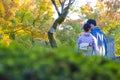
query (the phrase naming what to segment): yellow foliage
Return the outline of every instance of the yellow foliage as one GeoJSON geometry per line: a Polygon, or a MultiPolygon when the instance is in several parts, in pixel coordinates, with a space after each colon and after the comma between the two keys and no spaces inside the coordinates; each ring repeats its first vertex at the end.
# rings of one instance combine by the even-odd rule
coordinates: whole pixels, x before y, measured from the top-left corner
{"type": "MultiPolygon", "coordinates": [[[[47,32],[47,30],[52,26],[47,24],[49,24],[49,21],[53,14],[53,9],[52,11],[53,6],[52,5],[51,0],[38,0],[40,1],[34,0],[3,0],[4,4],[1,1],[0,4],[0,16],[3,16],[1,17],[0,18],[0,34],[4,35],[3,36],[1,41],[0,42],[9,45],[9,44],[11,41],[9,38],[9,34],[13,32],[15,35],[15,39],[20,38],[20,37],[25,35],[32,36],[35,38],[42,39],[46,41],[48,41],[47,32]],[[32,21],[35,21],[35,24],[33,25],[32,21]],[[36,28],[38,29],[33,29],[33,27],[36,28]],[[26,21],[27,19],[25,18],[28,18],[28,21],[26,21]],[[30,33],[33,32],[33,35],[30,33]],[[23,23],[22,21],[23,18],[23,23]]],[[[53,23],[53,20],[52,21],[53,23]]]]}
{"type": "Polygon", "coordinates": [[[0,17],[3,17],[5,14],[5,10],[3,5],[1,1],[0,2],[0,17]]]}
{"type": "Polygon", "coordinates": [[[2,36],[2,40],[0,42],[1,43],[5,44],[6,46],[10,46],[9,45],[11,42],[11,40],[10,40],[8,35],[4,34],[2,36]]]}
{"type": "Polygon", "coordinates": [[[3,34],[2,27],[0,25],[0,35],[3,34]]]}
{"type": "Polygon", "coordinates": [[[23,34],[24,36],[25,31],[21,29],[22,30],[17,31],[18,34],[23,34]]]}
{"type": "Polygon", "coordinates": [[[10,4],[12,0],[6,0],[4,1],[6,4],[10,4]]]}
{"type": "Polygon", "coordinates": [[[14,0],[15,3],[19,3],[20,0],[14,0]]]}
{"type": "Polygon", "coordinates": [[[95,7],[102,11],[104,10],[105,6],[103,2],[99,1],[98,1],[95,7]]]}
{"type": "Polygon", "coordinates": [[[82,14],[88,15],[92,13],[92,8],[88,5],[87,4],[82,6],[81,7],[82,14]]]}
{"type": "Polygon", "coordinates": [[[1,25],[5,22],[4,18],[0,18],[0,25],[1,25]]]}
{"type": "Polygon", "coordinates": [[[24,0],[25,3],[27,3],[31,1],[32,0],[24,0]]]}

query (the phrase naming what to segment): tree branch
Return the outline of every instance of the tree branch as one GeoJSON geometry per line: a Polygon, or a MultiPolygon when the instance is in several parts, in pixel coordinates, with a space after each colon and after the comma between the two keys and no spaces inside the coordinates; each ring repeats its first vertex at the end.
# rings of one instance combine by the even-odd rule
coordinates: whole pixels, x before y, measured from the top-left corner
{"type": "Polygon", "coordinates": [[[63,1],[59,0],[59,2],[61,5],[62,7],[62,2],[63,1]]]}
{"type": "Polygon", "coordinates": [[[72,5],[73,4],[75,0],[69,0],[68,6],[72,5]]]}
{"type": "Polygon", "coordinates": [[[57,29],[57,25],[60,25],[65,19],[69,11],[70,5],[74,3],[73,2],[76,0],[69,0],[68,4],[66,4],[64,3],[68,0],[61,1],[63,0],[59,0],[60,3],[62,8],[61,10],[61,14],[58,9],[58,8],[55,3],[55,0],[52,0],[52,2],[54,5],[55,7],[56,5],[56,9],[59,15],[59,17],[57,18],[52,26],[48,32],[48,38],[52,48],[58,47],[57,46],[57,44],[53,35],[56,29],[57,29]],[[63,6],[67,5],[66,6],[66,7],[63,6]]]}
{"type": "Polygon", "coordinates": [[[60,12],[56,4],[55,0],[51,0],[53,4],[54,5],[57,12],[60,17],[60,12]]]}
{"type": "Polygon", "coordinates": [[[63,1],[59,0],[59,2],[61,5],[61,14],[63,11],[66,0],[63,1]]]}

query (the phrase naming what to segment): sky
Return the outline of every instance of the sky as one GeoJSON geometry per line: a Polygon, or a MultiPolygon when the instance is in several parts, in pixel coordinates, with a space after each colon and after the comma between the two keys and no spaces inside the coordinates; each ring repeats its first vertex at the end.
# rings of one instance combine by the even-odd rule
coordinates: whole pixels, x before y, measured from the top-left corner
{"type": "Polygon", "coordinates": [[[80,6],[87,3],[88,2],[89,2],[91,6],[95,6],[95,5],[97,1],[98,0],[75,0],[75,3],[74,3],[76,6],[80,6]]]}
{"type": "MultiPolygon", "coordinates": [[[[76,0],[74,4],[72,5],[76,8],[74,9],[78,9],[79,11],[79,7],[87,3],[88,2],[92,8],[93,7],[96,5],[97,1],[98,0],[76,0]]],[[[74,13],[76,12],[68,14],[71,19],[74,20],[79,19],[78,13],[74,13]]]]}

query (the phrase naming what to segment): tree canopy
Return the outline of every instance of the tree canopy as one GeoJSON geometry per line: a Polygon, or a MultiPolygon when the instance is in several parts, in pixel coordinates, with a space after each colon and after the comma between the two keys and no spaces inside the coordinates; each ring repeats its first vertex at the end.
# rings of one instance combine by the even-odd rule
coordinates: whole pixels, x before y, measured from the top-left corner
{"type": "Polygon", "coordinates": [[[88,3],[81,6],[78,5],[76,6],[79,6],[79,10],[78,12],[74,6],[72,6],[74,0],[0,0],[0,43],[4,43],[8,45],[13,41],[16,41],[24,44],[25,46],[30,47],[37,41],[43,41],[46,43],[50,42],[51,46],[53,47],[57,46],[57,43],[64,43],[69,45],[70,44],[73,46],[75,46],[76,41],[77,37],[82,30],[81,27],[84,21],[91,18],[96,19],[97,23],[97,24],[103,31],[106,35],[114,38],[115,40],[116,55],[117,53],[119,56],[119,50],[120,50],[119,46],[120,41],[119,40],[119,35],[120,15],[120,1],[118,0],[97,0],[97,4],[93,7],[91,7],[89,1],[88,2],[88,3]],[[79,18],[78,20],[74,20],[67,18],[70,10],[70,12],[75,12],[79,14],[79,18]],[[53,15],[56,12],[59,18],[55,19],[54,20],[53,15]],[[69,25],[73,28],[71,29],[66,28],[67,24],[68,25],[69,25]],[[60,30],[59,31],[59,27],[60,26],[64,29],[60,30]]]}

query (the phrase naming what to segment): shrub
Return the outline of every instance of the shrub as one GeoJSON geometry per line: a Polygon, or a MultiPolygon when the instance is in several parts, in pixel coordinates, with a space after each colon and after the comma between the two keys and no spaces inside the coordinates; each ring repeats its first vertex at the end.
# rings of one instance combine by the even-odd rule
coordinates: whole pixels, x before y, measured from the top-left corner
{"type": "Polygon", "coordinates": [[[17,43],[13,43],[9,46],[0,45],[0,79],[3,80],[102,80],[100,79],[109,80],[119,80],[120,71],[119,67],[120,67],[119,61],[113,61],[112,59],[100,57],[101,56],[84,56],[80,53],[78,53],[71,47],[65,46],[61,46],[55,49],[38,47],[26,48],[22,45],[17,43]]]}

